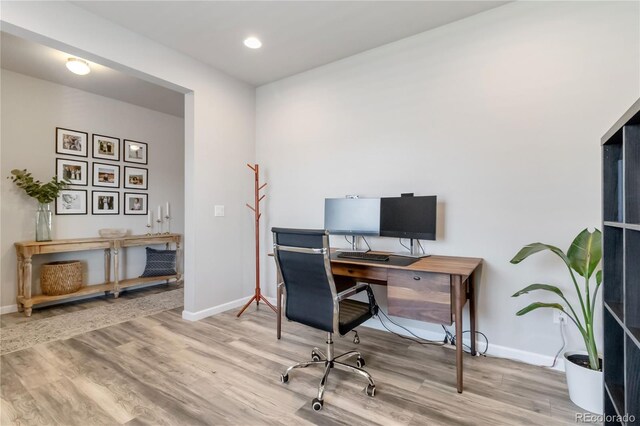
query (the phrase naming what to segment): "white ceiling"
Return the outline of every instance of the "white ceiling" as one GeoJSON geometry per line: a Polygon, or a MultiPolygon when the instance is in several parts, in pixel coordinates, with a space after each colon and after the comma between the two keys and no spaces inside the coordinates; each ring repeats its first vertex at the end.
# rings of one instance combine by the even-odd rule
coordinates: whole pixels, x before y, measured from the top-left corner
{"type": "Polygon", "coordinates": [[[0,65],[5,69],[60,84],[68,86],[154,110],[180,117],[184,117],[184,96],[180,93],[95,63],[90,63],[91,73],[84,76],[76,75],[67,70],[65,64],[68,57],[73,56],[49,47],[2,32],[0,36],[0,65]]]}
{"type": "Polygon", "coordinates": [[[281,1],[252,1],[74,1],[76,5],[174,49],[182,52],[253,85],[260,85],[286,77],[404,38],[447,24],[507,3],[503,1],[281,1]],[[262,40],[264,46],[256,51],[243,47],[243,40],[252,34],[262,40]]]}

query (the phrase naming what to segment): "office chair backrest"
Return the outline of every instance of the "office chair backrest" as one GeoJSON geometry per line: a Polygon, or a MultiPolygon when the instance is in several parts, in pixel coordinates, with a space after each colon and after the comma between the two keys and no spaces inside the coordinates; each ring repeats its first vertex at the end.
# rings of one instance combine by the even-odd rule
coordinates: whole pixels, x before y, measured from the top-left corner
{"type": "Polygon", "coordinates": [[[290,320],[297,322],[328,332],[333,332],[337,330],[337,308],[334,304],[336,289],[331,270],[328,232],[324,230],[309,230],[278,228],[273,228],[274,244],[274,253],[279,270],[285,285],[286,297],[285,316],[290,320]]]}

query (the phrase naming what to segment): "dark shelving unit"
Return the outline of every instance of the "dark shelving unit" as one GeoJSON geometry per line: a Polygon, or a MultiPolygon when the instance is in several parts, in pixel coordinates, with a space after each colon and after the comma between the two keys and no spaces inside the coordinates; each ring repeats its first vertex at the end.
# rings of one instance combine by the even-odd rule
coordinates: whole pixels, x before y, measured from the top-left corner
{"type": "Polygon", "coordinates": [[[603,290],[604,312],[604,403],[605,415],[612,416],[619,415],[622,420],[605,423],[626,425],[625,421],[630,415],[640,420],[640,98],[602,138],[603,180],[603,290]]]}

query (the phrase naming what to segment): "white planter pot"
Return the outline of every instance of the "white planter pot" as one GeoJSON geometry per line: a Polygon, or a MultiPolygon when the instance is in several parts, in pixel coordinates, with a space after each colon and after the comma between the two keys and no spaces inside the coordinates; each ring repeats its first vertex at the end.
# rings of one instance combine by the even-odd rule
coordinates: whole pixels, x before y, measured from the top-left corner
{"type": "Polygon", "coordinates": [[[596,414],[603,414],[603,372],[589,369],[575,364],[568,360],[568,357],[572,355],[588,355],[586,351],[570,351],[564,353],[565,369],[570,398],[572,402],[581,408],[596,414]]]}

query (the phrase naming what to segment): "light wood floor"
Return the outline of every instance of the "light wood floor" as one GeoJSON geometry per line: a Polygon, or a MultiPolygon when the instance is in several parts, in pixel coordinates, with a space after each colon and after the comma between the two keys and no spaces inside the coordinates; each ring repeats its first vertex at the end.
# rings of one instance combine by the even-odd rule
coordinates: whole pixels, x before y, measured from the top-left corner
{"type": "MultiPolygon", "coordinates": [[[[48,343],[1,357],[1,424],[39,425],[44,424],[84,425],[115,424],[191,425],[210,424],[257,425],[261,424],[394,425],[537,425],[574,424],[574,414],[580,410],[569,401],[563,375],[546,369],[500,359],[465,357],[465,393],[457,394],[455,390],[454,352],[448,349],[414,344],[385,332],[360,327],[361,344],[357,346],[366,358],[366,368],[377,382],[376,398],[369,398],[362,391],[365,385],[364,379],[339,371],[332,370],[325,395],[325,408],[319,413],[312,411],[310,402],[316,393],[322,369],[316,367],[294,370],[287,385],[279,383],[279,374],[286,366],[309,357],[312,346],[323,346],[324,333],[284,321],[282,341],[275,340],[275,315],[269,311],[252,307],[238,320],[232,311],[197,322],[184,322],[178,309],[90,332],[67,340],[48,343]]],[[[355,347],[350,338],[336,338],[336,354],[355,347]]]]}

